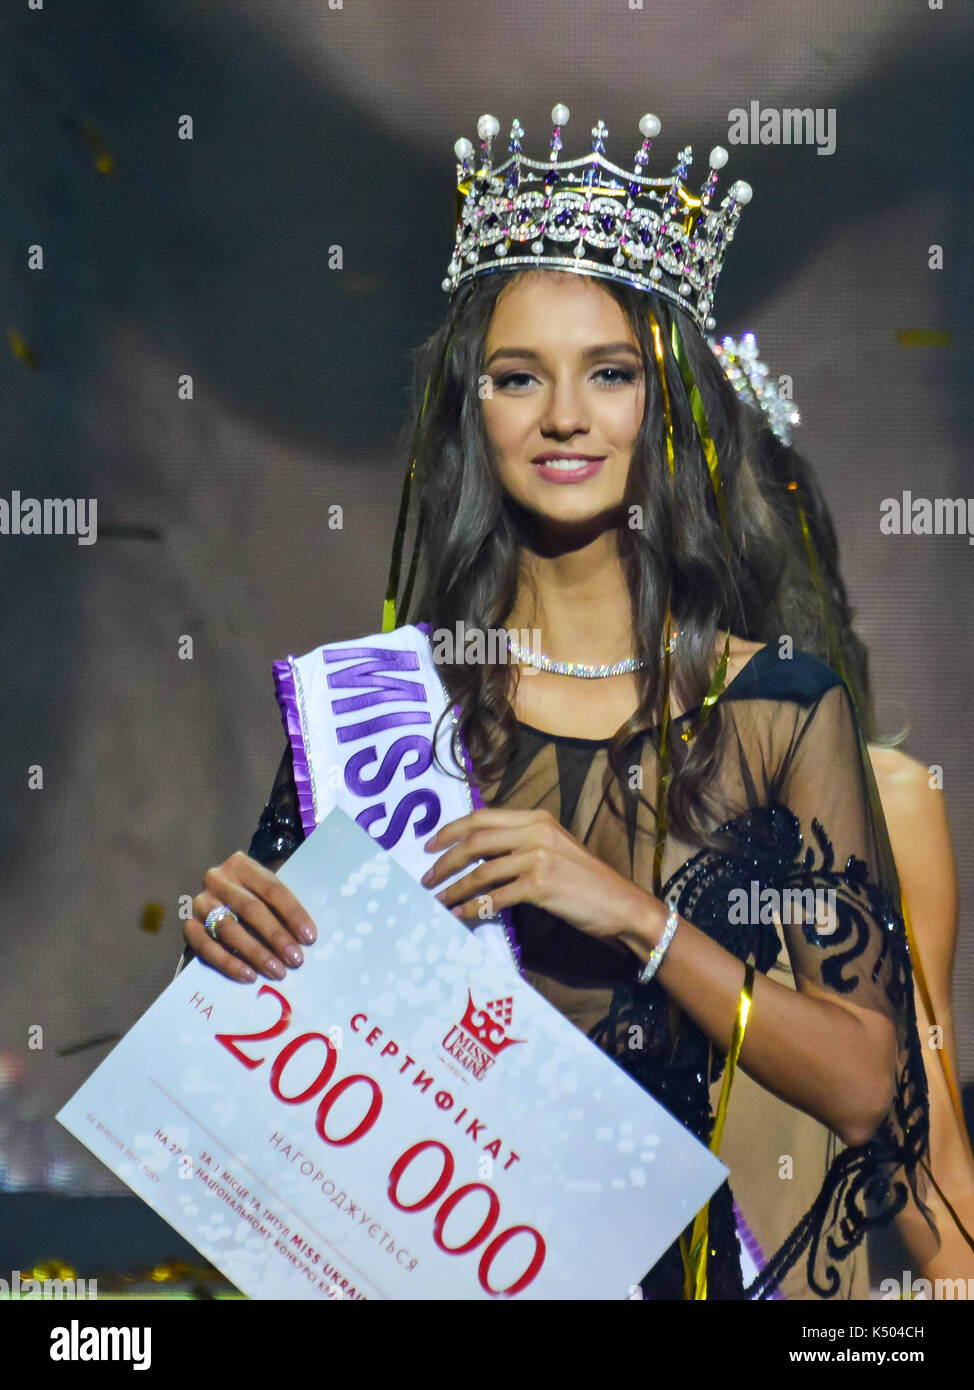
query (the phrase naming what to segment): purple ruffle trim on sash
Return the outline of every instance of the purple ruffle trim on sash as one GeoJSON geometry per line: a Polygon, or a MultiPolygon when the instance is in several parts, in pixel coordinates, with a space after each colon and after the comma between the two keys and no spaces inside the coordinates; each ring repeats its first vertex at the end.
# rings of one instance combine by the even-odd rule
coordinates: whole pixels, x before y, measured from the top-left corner
{"type": "Polygon", "coordinates": [[[276,696],[281,710],[282,722],[292,750],[294,778],[298,804],[305,836],[309,836],[316,826],[311,778],[291,663],[292,658],[273,662],[273,670],[276,696]]]}
{"type": "MultiPolygon", "coordinates": [[[[732,1203],[738,1234],[741,1242],[750,1255],[759,1272],[763,1270],[767,1262],[755,1237],[748,1226],[735,1200],[732,1203]]],[[[775,1288],[769,1297],[779,1300],[784,1300],[784,1296],[779,1288],[775,1288]]]]}
{"type": "MultiPolygon", "coordinates": [[[[459,705],[453,705],[453,712],[457,726],[458,739],[463,757],[474,810],[486,809],[474,775],[473,764],[464,738],[460,730],[458,721],[461,710],[459,705]]],[[[521,949],[517,939],[511,914],[508,909],[502,909],[499,915],[504,927],[506,937],[519,971],[523,974],[521,963],[521,949]]],[[[415,625],[430,642],[431,639],[431,626],[424,621],[415,625]]]]}

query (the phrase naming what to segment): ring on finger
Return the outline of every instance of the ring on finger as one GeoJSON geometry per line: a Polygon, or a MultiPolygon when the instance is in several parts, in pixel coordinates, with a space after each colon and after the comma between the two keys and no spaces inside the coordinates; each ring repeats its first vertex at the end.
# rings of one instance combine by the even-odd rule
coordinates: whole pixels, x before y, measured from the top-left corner
{"type": "Polygon", "coordinates": [[[204,923],[204,929],[208,936],[215,942],[219,941],[217,929],[219,922],[228,917],[239,924],[239,919],[234,911],[225,903],[215,908],[208,914],[204,923]]]}

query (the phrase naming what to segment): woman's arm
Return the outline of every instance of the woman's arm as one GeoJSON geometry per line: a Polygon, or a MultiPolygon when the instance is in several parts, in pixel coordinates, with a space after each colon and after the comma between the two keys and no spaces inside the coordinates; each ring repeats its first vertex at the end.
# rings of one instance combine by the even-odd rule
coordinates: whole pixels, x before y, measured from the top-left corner
{"type": "MultiPolygon", "coordinates": [[[[872,974],[874,962],[884,958],[886,973],[893,969],[879,889],[891,889],[892,859],[884,826],[874,824],[868,789],[870,775],[850,698],[843,685],[830,685],[805,710],[768,708],[761,748],[783,748],[768,798],[794,814],[802,834],[796,864],[782,869],[781,881],[760,886],[802,885],[835,892],[836,920],[806,934],[800,922],[781,929],[797,985],[794,991],[758,973],[754,981],[751,1012],[740,1057],[741,1068],[772,1093],[816,1118],[852,1147],[867,1142],[886,1116],[897,1087],[900,1019],[886,989],[887,973],[872,974]],[[869,896],[853,865],[876,891],[869,896]]],[[[729,1047],[744,975],[742,963],[702,931],[682,920],[656,976],[675,1001],[725,1052],[729,1047]]],[[[661,934],[664,908],[655,900],[623,939],[643,961],[661,934]]],[[[746,748],[749,764],[757,761],[753,748],[746,748]]]]}
{"type": "MultiPolygon", "coordinates": [[[[889,1019],[873,1010],[861,1009],[806,980],[799,980],[800,993],[757,974],[753,983],[752,1010],[738,1063],[753,1079],[780,1098],[822,1121],[847,1145],[866,1143],[883,1119],[893,1098],[896,1066],[895,1032],[889,1019]]],[[[655,977],[686,1014],[726,1053],[730,1044],[745,972],[741,961],[683,918],[655,977]]],[[[645,963],[662,933],[666,908],[649,895],[642,919],[619,937],[645,963]]]]}
{"type": "MultiPolygon", "coordinates": [[[[929,1018],[918,987],[915,992],[918,1024],[930,1101],[931,1171],[968,1232],[974,1232],[974,1161],[966,1134],[962,1131],[951,1100],[937,1044],[943,1049],[955,1079],[958,1075],[951,1003],[951,989],[958,909],[956,867],[943,792],[930,786],[928,768],[895,749],[869,748],[898,871],[935,1017],[929,1018]]],[[[921,1266],[924,1278],[974,1278],[974,1253],[934,1190],[928,1196],[941,1238],[940,1252],[921,1266]]],[[[901,1234],[915,1257],[922,1260],[924,1230],[917,1226],[918,1216],[907,1211],[900,1220],[901,1234]]]]}

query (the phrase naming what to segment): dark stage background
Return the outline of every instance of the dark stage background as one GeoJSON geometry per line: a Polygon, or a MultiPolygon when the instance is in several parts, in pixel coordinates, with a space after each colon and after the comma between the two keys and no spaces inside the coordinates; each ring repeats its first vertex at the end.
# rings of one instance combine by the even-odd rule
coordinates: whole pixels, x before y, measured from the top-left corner
{"type": "MultiPolygon", "coordinates": [[[[870,653],[882,731],[909,725],[908,752],[942,769],[960,871],[961,915],[955,998],[962,1081],[974,1078],[973,757],[968,720],[974,691],[970,643],[974,551],[965,536],[881,536],[880,504],[887,496],[974,497],[971,311],[971,95],[974,13],[961,3],[724,0],[533,0],[529,3],[407,0],[93,0],[74,7],[14,0],[0,16],[3,111],[0,283],[8,350],[0,357],[1,495],[98,498],[98,543],[84,547],[68,536],[0,537],[4,669],[0,813],[3,943],[0,970],[0,1227],[0,1267],[25,1267],[49,1255],[92,1259],[101,1218],[67,1218],[127,1190],[52,1119],[111,1045],[75,1046],[125,1031],[171,979],[181,947],[180,896],[198,892],[204,868],[248,843],[284,745],[269,670],[275,657],[378,629],[403,464],[397,445],[412,347],[434,327],[447,302],[439,287],[452,245],[454,143],[484,111],[523,121],[527,153],[544,156],[554,101],[570,105],[565,156],[584,152],[595,119],[607,121],[609,157],[628,165],[647,109],[663,120],[648,172],[668,173],[681,146],[693,143],[698,187],[713,143],[729,146],[721,188],[742,177],[755,186],[717,295],[718,334],[753,330],[773,374],[790,373],[803,421],[795,442],[818,468],[840,532],[845,572],[870,653]],[[750,104],[836,109],[836,147],[729,145],[729,111],[750,104]],[[344,507],[344,530],[327,528],[330,505],[344,507]],[[43,246],[43,270],[27,269],[29,246],[43,246]],[[28,767],[42,765],[44,789],[28,789],[28,767]],[[943,246],[944,269],[927,268],[930,246],[943,246]],[[182,375],[193,376],[193,400],[178,398],[182,375]],[[194,119],[193,140],[177,138],[183,115],[194,119]],[[344,267],[328,269],[328,247],[338,244],[344,267]],[[43,1027],[43,1048],[27,1047],[32,1025],[43,1027]],[[193,660],[178,659],[184,635],[193,637],[193,660]]],[[[183,1245],[147,1218],[141,1239],[146,1261],[183,1245]]],[[[138,1260],[116,1241],[103,1259],[138,1260]]]]}

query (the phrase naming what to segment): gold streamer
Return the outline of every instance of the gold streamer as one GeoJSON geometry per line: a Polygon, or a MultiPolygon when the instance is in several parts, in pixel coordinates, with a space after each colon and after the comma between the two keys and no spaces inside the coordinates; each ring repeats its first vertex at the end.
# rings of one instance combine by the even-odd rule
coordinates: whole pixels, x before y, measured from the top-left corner
{"type": "MultiPolygon", "coordinates": [[[[669,737],[671,718],[670,691],[671,669],[670,657],[672,644],[670,595],[668,595],[664,621],[662,716],[659,757],[660,761],[656,800],[656,838],[653,867],[654,892],[658,899],[662,893],[662,861],[668,825],[667,797],[670,778],[669,737]]],[[[660,382],[663,405],[665,447],[672,488],[675,482],[675,457],[674,434],[669,393],[666,380],[664,347],[660,328],[651,306],[647,311],[652,334],[658,377],[660,382]]]]}
{"type": "MultiPolygon", "coordinates": [[[[675,319],[671,323],[671,345],[688,397],[713,488],[721,528],[726,561],[730,570],[731,552],[723,489],[720,477],[718,456],[712,437],[701,397],[675,319]]],[[[707,723],[714,707],[725,687],[730,648],[731,635],[728,629],[721,658],[701,707],[701,712],[680,734],[684,742],[690,743],[707,723]]]]}
{"type": "Polygon", "coordinates": [[[141,916],[140,929],[144,932],[153,934],[159,932],[165,918],[165,909],[163,905],[158,903],[147,903],[143,905],[141,916]]]}
{"type": "Polygon", "coordinates": [[[843,659],[841,645],[832,617],[830,604],[824,592],[824,586],[805,510],[797,483],[793,480],[787,484],[787,489],[793,494],[804,541],[807,560],[814,584],[822,600],[823,614],[827,628],[830,652],[830,662],[841,676],[854,702],[853,688],[848,676],[843,659]],[[831,659],[834,655],[834,664],[831,659]]]}
{"type": "Polygon", "coordinates": [[[974,1239],[963,1224],[954,1208],[938,1183],[926,1161],[921,1159],[921,1164],[930,1181],[961,1235],[970,1249],[974,1252],[974,1239]]]}
{"type": "Polygon", "coordinates": [[[383,609],[382,633],[393,631],[396,625],[397,599],[403,546],[408,517],[410,496],[415,470],[415,451],[421,425],[427,406],[430,384],[430,376],[425,383],[420,414],[411,445],[409,459],[402,487],[386,593],[383,609]]]}
{"type": "Polygon", "coordinates": [[[702,400],[674,318],[671,327],[671,341],[675,359],[683,379],[707,464],[715,497],[723,537],[726,560],[730,566],[730,544],[727,526],[724,495],[720,477],[717,453],[709,428],[702,400]]]}
{"type": "MultiPolygon", "coordinates": [[[[727,1055],[722,1086],[709,1148],[717,1157],[722,1137],[731,1089],[738,1060],[751,1012],[755,966],[747,963],[729,1050],[727,1055]]],[[[688,1248],[685,1234],[680,1236],[680,1246],[685,1269],[684,1300],[707,1300],[707,1268],[709,1237],[709,1201],[697,1214],[694,1220],[688,1248]]]]}
{"type": "Polygon", "coordinates": [[[709,718],[713,708],[724,689],[729,657],[731,635],[729,629],[725,639],[724,649],[713,678],[702,703],[700,715],[682,731],[681,738],[688,743],[700,732],[709,718]]]}
{"type": "Polygon", "coordinates": [[[664,433],[668,465],[671,479],[675,477],[675,458],[671,409],[664,364],[664,351],[660,327],[651,309],[648,313],[650,322],[659,379],[661,384],[665,429],[664,433]]]}
{"type": "MultiPolygon", "coordinates": [[[[688,397],[711,480],[720,521],[725,555],[729,569],[731,552],[718,459],[701,397],[674,320],[671,331],[672,348],[688,397]]],[[[653,863],[654,893],[660,898],[662,891],[662,860],[668,825],[667,796],[671,774],[669,757],[671,616],[670,595],[667,599],[663,661],[663,709],[660,746],[660,767],[657,791],[657,835],[653,863]]],[[[684,1234],[679,1237],[685,1272],[685,1297],[707,1299],[708,1204],[696,1215],[689,1249],[684,1234]]],[[[712,1150],[715,1154],[722,1135],[731,1085],[750,1009],[754,967],[747,965],[712,1138],[712,1150]]],[[[657,368],[662,392],[666,449],[671,482],[675,486],[675,450],[671,406],[665,375],[663,342],[657,321],[650,308],[649,313],[657,368]]],[[[722,655],[698,714],[680,734],[688,744],[705,725],[725,687],[731,636],[728,628],[722,655]]],[[[671,1002],[670,1017],[674,1038],[679,1029],[680,1011],[671,1002]]]]}
{"type": "Polygon", "coordinates": [[[659,899],[662,894],[662,860],[668,827],[667,796],[670,778],[669,758],[670,696],[671,612],[668,597],[664,623],[663,682],[663,703],[659,756],[660,768],[657,788],[656,809],[657,830],[653,866],[654,895],[659,899]]]}
{"type": "MultiPolygon", "coordinates": [[[[929,989],[924,972],[921,966],[919,953],[905,896],[901,889],[901,904],[906,936],[918,989],[929,1019],[933,1025],[936,1021],[935,1014],[929,989]]],[[[963,1135],[967,1136],[961,1098],[944,1048],[939,1048],[940,1060],[951,1101],[963,1135]]]]}
{"type": "Polygon", "coordinates": [[[35,354],[26,341],[18,331],[12,327],[7,328],[7,342],[13,355],[31,370],[36,372],[38,365],[38,360],[35,354]]]}

